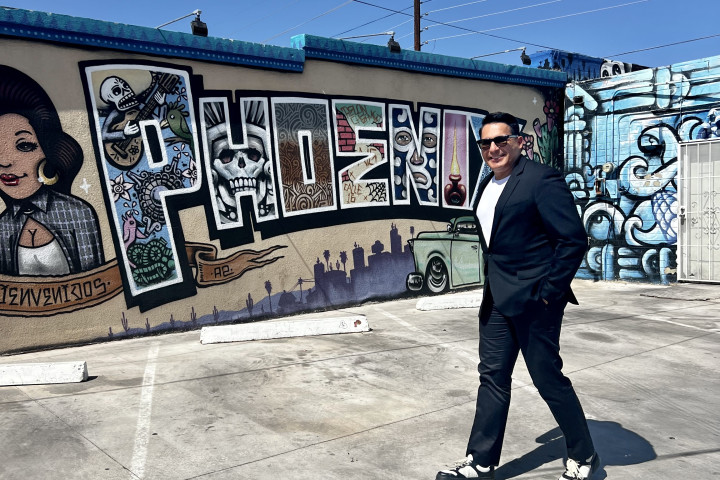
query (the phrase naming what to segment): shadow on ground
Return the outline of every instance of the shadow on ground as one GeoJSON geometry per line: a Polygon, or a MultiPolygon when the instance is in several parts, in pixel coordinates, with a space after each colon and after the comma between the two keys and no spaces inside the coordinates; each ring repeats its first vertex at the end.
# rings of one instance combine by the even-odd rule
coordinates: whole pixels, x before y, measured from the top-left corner
{"type": "MultiPolygon", "coordinates": [[[[601,458],[601,465],[623,466],[643,463],[657,458],[654,448],[647,440],[635,433],[624,428],[618,422],[588,420],[588,425],[592,435],[595,446],[601,458]]],[[[555,428],[535,439],[541,445],[534,450],[499,467],[496,471],[498,480],[512,478],[535,470],[547,463],[566,457],[566,449],[564,439],[559,428],[555,428]]],[[[606,472],[602,469],[592,478],[599,480],[607,478],[606,472]]]]}

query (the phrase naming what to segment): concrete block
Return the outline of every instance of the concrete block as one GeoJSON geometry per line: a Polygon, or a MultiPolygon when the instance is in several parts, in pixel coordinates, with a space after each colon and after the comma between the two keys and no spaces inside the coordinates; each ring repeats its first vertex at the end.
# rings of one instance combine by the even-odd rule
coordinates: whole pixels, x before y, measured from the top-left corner
{"type": "Polygon", "coordinates": [[[479,308],[482,300],[482,293],[450,295],[421,298],[416,305],[416,309],[423,311],[447,309],[468,308],[479,308]]]}
{"type": "Polygon", "coordinates": [[[316,319],[272,321],[232,325],[202,327],[201,332],[201,344],[246,341],[305,336],[312,336],[333,334],[366,332],[370,330],[365,315],[353,315],[355,316],[336,317],[316,319]]]}
{"type": "Polygon", "coordinates": [[[21,385],[53,384],[64,383],[76,383],[88,380],[88,374],[86,362],[75,361],[77,362],[30,363],[22,364],[0,364],[0,386],[21,385]]]}

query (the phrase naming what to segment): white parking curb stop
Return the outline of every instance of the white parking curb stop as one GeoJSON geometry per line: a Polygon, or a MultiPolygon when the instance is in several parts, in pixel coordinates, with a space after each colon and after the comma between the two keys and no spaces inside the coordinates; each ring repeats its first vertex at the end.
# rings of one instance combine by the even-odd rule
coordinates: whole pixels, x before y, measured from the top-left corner
{"type": "Polygon", "coordinates": [[[482,301],[482,293],[474,293],[472,294],[449,295],[436,297],[427,297],[419,299],[415,306],[417,310],[425,311],[446,309],[469,308],[478,308],[482,301]]]}
{"type": "Polygon", "coordinates": [[[88,378],[87,363],[83,361],[81,362],[64,362],[42,363],[10,364],[0,364],[0,386],[36,385],[43,384],[76,383],[86,381],[88,378]]]}
{"type": "Polygon", "coordinates": [[[338,317],[302,320],[272,321],[231,325],[202,327],[201,332],[201,344],[261,340],[305,336],[368,332],[369,325],[364,315],[356,315],[354,316],[338,317]]]}

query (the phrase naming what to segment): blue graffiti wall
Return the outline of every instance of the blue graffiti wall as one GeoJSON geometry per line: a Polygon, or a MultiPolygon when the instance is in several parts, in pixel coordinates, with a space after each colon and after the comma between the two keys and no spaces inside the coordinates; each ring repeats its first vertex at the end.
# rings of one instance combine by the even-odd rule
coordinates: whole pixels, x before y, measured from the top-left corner
{"type": "Polygon", "coordinates": [[[644,66],[614,60],[595,57],[567,51],[552,49],[537,52],[529,55],[530,65],[541,69],[562,71],[567,73],[570,80],[580,81],[614,76],[649,68],[644,66]]]}
{"type": "Polygon", "coordinates": [[[631,280],[665,283],[677,281],[676,253],[678,230],[678,208],[677,184],[679,143],[718,136],[718,108],[720,104],[720,56],[705,59],[571,84],[566,91],[565,124],[565,162],[566,180],[574,194],[579,212],[586,226],[590,248],[577,277],[605,280],[631,280]]]}

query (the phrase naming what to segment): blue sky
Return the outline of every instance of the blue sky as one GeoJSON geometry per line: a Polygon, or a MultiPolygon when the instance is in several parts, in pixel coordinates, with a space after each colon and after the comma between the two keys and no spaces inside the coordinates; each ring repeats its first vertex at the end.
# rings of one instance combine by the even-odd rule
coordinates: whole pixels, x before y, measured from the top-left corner
{"type": "MultiPolygon", "coordinates": [[[[429,0],[422,3],[423,20],[422,51],[467,58],[526,46],[528,53],[554,48],[653,67],[720,55],[720,36],[692,42],[686,41],[720,34],[717,10],[712,2],[687,4],[672,0],[429,0]],[[631,53],[624,53],[673,43],[677,45],[631,53]],[[480,35],[467,30],[485,32],[480,35]]],[[[291,37],[303,33],[335,38],[395,31],[395,38],[404,49],[413,49],[412,0],[266,0],[260,1],[130,0],[113,4],[105,0],[0,0],[2,5],[149,27],[154,27],[198,9],[202,10],[202,20],[206,22],[211,36],[289,47],[291,37]]],[[[519,65],[519,51],[483,57],[483,60],[519,65]]],[[[170,30],[189,32],[190,17],[163,28],[170,30]]],[[[385,44],[388,36],[352,40],[385,44]]]]}

